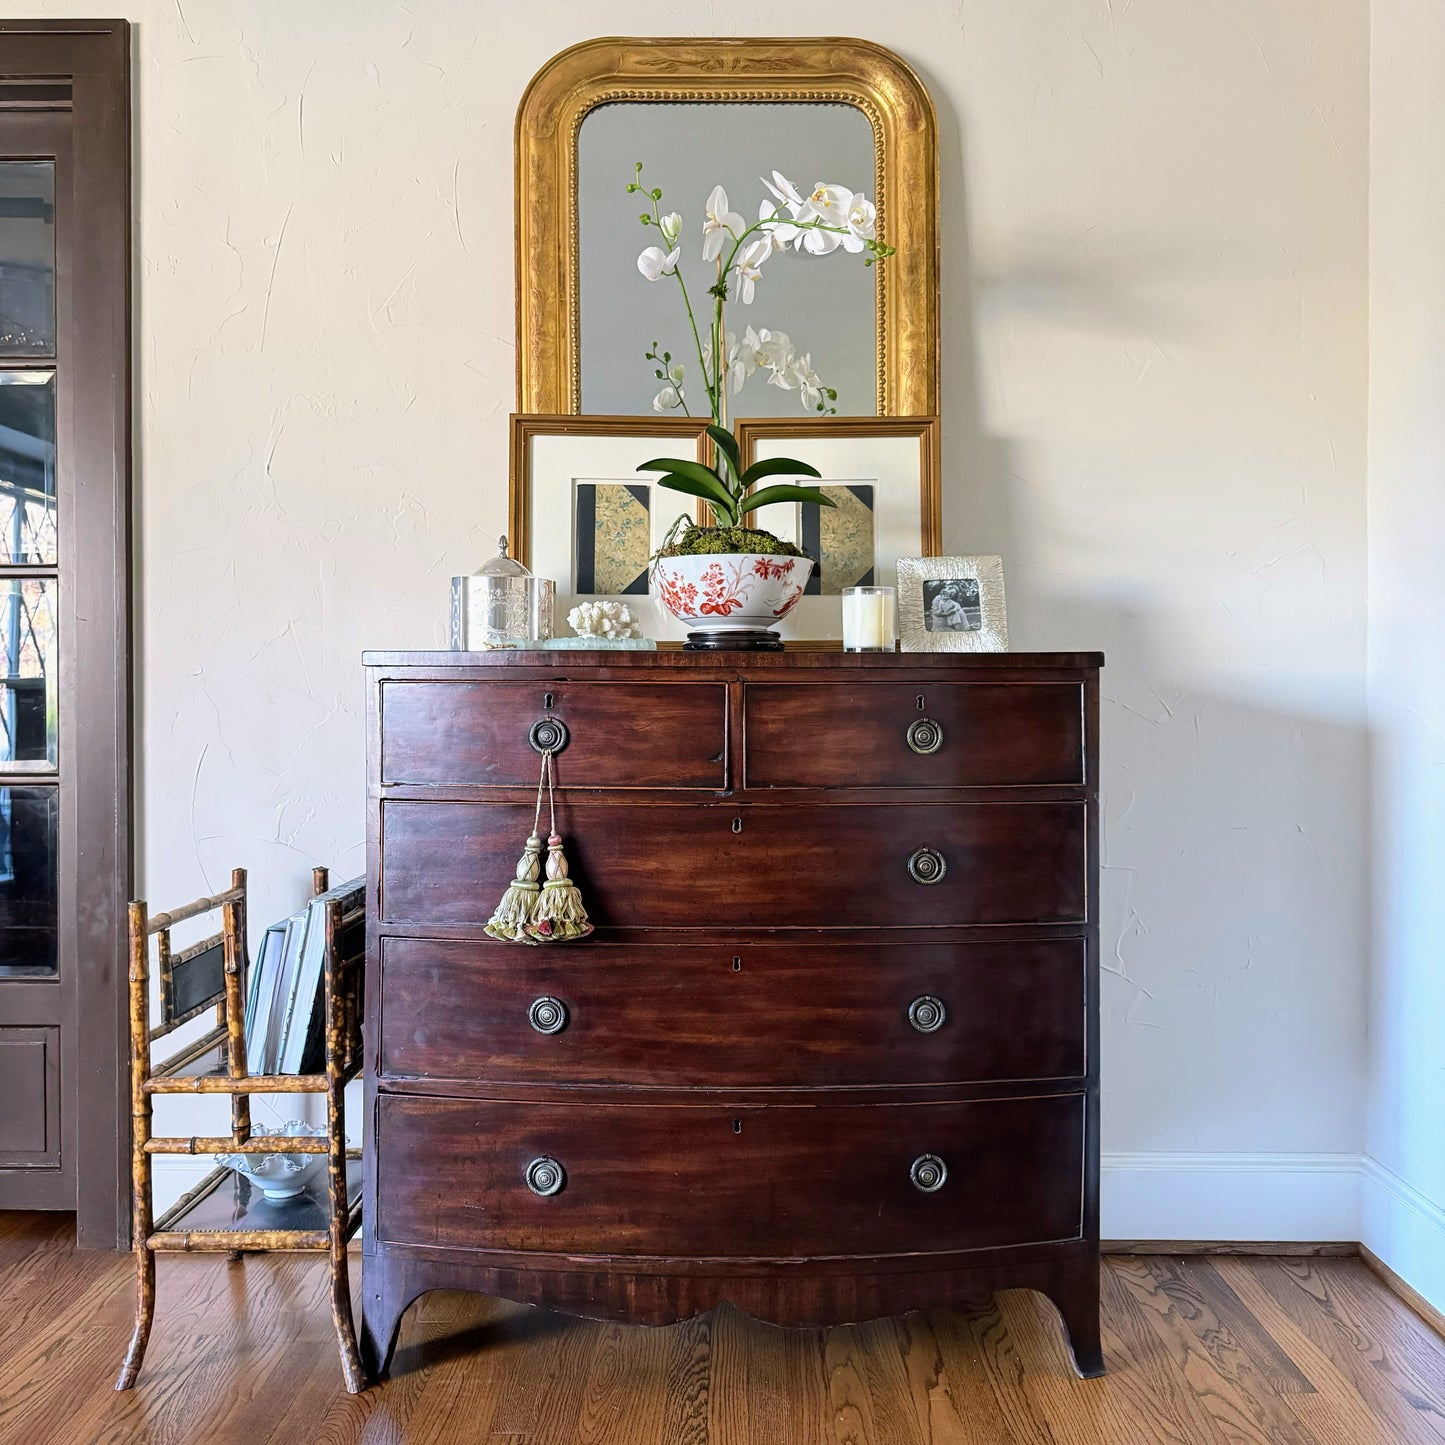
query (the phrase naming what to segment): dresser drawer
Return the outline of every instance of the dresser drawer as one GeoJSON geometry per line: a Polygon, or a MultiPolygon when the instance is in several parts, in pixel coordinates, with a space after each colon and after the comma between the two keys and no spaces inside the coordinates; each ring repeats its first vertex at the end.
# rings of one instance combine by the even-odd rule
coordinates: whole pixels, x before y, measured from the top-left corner
{"type": "Polygon", "coordinates": [[[976,786],[1075,785],[1084,782],[1082,689],[1078,683],[938,684],[749,683],[744,691],[746,784],[750,788],[815,787],[942,788],[976,786]]]}
{"type": "Polygon", "coordinates": [[[1085,1070],[1085,977],[1083,940],[896,946],[621,947],[596,944],[566,949],[522,950],[508,945],[391,937],[382,946],[380,1065],[383,1076],[395,1079],[675,1087],[833,1087],[1082,1077],[1085,1070]]]}
{"type": "MultiPolygon", "coordinates": [[[[666,805],[564,803],[559,814],[572,873],[598,926],[714,929],[926,926],[1080,922],[1086,916],[1084,803],[1018,803],[771,807],[709,803],[666,805]]],[[[455,925],[484,924],[510,880],[534,817],[531,806],[390,799],[381,809],[381,913],[384,920],[455,925]]]]}
{"type": "Polygon", "coordinates": [[[556,764],[558,784],[577,787],[719,789],[726,787],[727,690],[725,684],[665,684],[614,682],[411,682],[391,680],[380,684],[381,779],[384,783],[536,787],[541,759],[529,742],[533,725],[546,717],[561,720],[569,736],[556,764]]]}
{"type": "Polygon", "coordinates": [[[863,1256],[954,1251],[1076,1238],[1081,1234],[1083,1095],[1005,1099],[966,1104],[767,1106],[538,1105],[381,1095],[376,1146],[387,1187],[378,1194],[378,1238],[388,1242],[510,1251],[705,1257],[863,1256]],[[527,1170],[537,1160],[557,1161],[565,1177],[560,1192],[545,1196],[528,1188],[527,1170]],[[943,1161],[947,1177],[933,1193],[917,1188],[910,1173],[923,1155],[943,1161]]]}

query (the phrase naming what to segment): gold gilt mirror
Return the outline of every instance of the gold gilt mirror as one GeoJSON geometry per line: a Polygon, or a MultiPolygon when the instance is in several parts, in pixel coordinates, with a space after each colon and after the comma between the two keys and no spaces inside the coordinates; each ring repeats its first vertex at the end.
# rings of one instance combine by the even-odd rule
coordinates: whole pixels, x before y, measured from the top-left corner
{"type": "MultiPolygon", "coordinates": [[[[714,184],[723,186],[729,207],[750,222],[758,217],[774,169],[807,194],[820,180],[848,187],[876,204],[876,238],[896,251],[878,266],[865,266],[860,255],[828,257],[823,265],[791,254],[770,268],[754,305],[737,322],[786,332],[800,351],[815,356],[839,416],[932,416],[938,412],[938,263],[936,122],[927,90],[903,60],[881,46],[855,39],[596,39],[561,52],[534,77],[519,107],[516,130],[518,407],[526,413],[638,415],[657,411],[660,358],[646,356],[654,343],[688,357],[672,300],[639,276],[639,252],[663,237],[638,219],[660,188],[659,214],[681,213],[684,228],[676,243],[690,290],[705,300],[709,281],[702,246],[705,207],[714,184]],[[644,193],[628,192],[641,161],[644,193]]],[[[799,394],[767,386],[760,376],[734,404],[739,415],[800,416],[799,394]]]]}

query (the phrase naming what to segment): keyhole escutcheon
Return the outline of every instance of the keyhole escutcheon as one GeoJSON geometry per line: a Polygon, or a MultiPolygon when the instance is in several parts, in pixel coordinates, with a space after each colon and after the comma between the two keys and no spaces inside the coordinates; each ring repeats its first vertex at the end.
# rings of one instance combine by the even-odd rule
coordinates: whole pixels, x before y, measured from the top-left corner
{"type": "Polygon", "coordinates": [[[925,696],[920,694],[916,698],[916,705],[918,710],[921,711],[925,710],[926,704],[926,700],[925,696]]]}
{"type": "Polygon", "coordinates": [[[732,821],[731,827],[733,834],[740,834],[743,829],[743,821],[741,817],[735,817],[732,821]]]}
{"type": "Polygon", "coordinates": [[[742,1122],[740,1118],[735,1118],[733,1121],[733,1131],[735,1135],[742,1133],[742,1122]]]}
{"type": "Polygon", "coordinates": [[[741,956],[735,956],[732,961],[732,971],[737,972],[741,971],[741,956]]]}
{"type": "Polygon", "coordinates": [[[554,704],[554,694],[551,692],[544,692],[543,706],[545,710],[551,710],[554,704]]]}

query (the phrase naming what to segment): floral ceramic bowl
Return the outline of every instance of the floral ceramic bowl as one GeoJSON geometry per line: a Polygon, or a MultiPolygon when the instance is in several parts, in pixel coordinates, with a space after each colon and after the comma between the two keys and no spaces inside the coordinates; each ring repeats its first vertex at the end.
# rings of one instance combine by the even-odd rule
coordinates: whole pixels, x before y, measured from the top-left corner
{"type": "Polygon", "coordinates": [[[698,554],[658,558],[653,569],[652,590],[665,608],[691,630],[710,632],[767,630],[787,616],[800,600],[814,564],[808,557],[753,554],[698,554]]]}
{"type": "MultiPolygon", "coordinates": [[[[301,1195],[313,1179],[327,1168],[326,1153],[295,1153],[249,1154],[216,1154],[216,1161],[238,1172],[258,1185],[267,1199],[279,1201],[301,1195]]],[[[326,1137],[326,1127],[292,1119],[273,1131],[260,1124],[252,1125],[252,1137],[326,1137]]]]}

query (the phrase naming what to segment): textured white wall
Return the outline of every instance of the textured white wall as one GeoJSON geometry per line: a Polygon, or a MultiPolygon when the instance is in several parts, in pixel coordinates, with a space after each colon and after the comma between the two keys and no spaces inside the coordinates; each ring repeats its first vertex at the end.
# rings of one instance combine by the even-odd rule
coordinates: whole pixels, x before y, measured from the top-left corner
{"type": "MultiPolygon", "coordinates": [[[[448,576],[475,566],[505,522],[505,420],[513,399],[512,116],[524,82],[556,50],[595,33],[789,34],[815,25],[888,43],[916,65],[937,99],[942,139],[946,546],[1004,554],[1017,648],[1105,648],[1105,1149],[1183,1158],[1360,1150],[1367,757],[1363,730],[1367,0],[897,0],[838,0],[817,14],[775,0],[429,3],[133,0],[123,7],[138,23],[140,888],[161,902],[220,885],[233,862],[252,868],[258,920],[297,900],[314,861],[354,870],[362,863],[362,648],[441,644],[448,576]]],[[[1123,1191],[1105,1232],[1169,1230],[1123,1191]]],[[[86,14],[92,1],[0,0],[4,13],[86,14]]],[[[1214,1234],[1251,1230],[1247,1211],[1211,1220],[1214,1234]]]]}
{"type": "Polygon", "coordinates": [[[1445,1308],[1445,958],[1445,538],[1445,273],[1438,240],[1445,225],[1445,181],[1429,142],[1445,125],[1445,12],[1432,0],[1376,0],[1372,11],[1371,244],[1371,358],[1369,436],[1369,679],[1374,787],[1374,937],[1370,1022],[1370,1094],[1363,1224],[1365,1242],[1438,1306],[1445,1308]]]}

